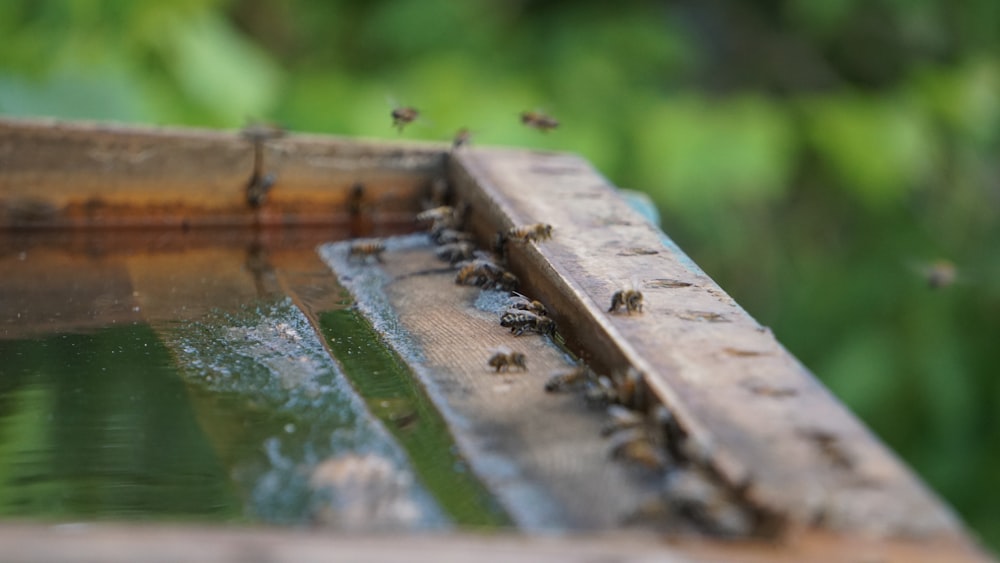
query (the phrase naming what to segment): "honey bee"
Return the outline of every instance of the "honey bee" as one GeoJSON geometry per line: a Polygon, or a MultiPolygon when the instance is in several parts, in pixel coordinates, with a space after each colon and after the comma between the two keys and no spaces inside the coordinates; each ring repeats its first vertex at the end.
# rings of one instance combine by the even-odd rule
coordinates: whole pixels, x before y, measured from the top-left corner
{"type": "Polygon", "coordinates": [[[451,206],[444,205],[429,209],[428,209],[417,214],[416,219],[419,221],[432,221],[436,222],[441,221],[452,221],[455,215],[455,209],[451,206]]]}
{"type": "Polygon", "coordinates": [[[602,428],[601,432],[602,436],[609,436],[618,432],[642,427],[645,423],[645,418],[643,414],[637,411],[618,405],[610,405],[607,409],[608,420],[602,428]]]}
{"type": "Polygon", "coordinates": [[[544,133],[559,126],[559,122],[552,117],[536,111],[525,111],[520,114],[520,117],[522,124],[536,129],[544,133]]]}
{"type": "Polygon", "coordinates": [[[516,336],[520,336],[529,331],[544,334],[552,335],[555,331],[555,324],[553,320],[547,317],[537,315],[527,311],[506,311],[501,317],[501,326],[505,327],[509,327],[511,332],[516,336]]]}
{"type": "Polygon", "coordinates": [[[469,242],[473,241],[473,236],[469,233],[446,226],[436,224],[430,232],[431,239],[437,244],[441,245],[459,242],[469,242]]]}
{"type": "Polygon", "coordinates": [[[521,294],[513,291],[508,302],[507,310],[522,310],[530,312],[540,316],[547,316],[548,312],[544,304],[536,300],[532,300],[521,294]]]}
{"type": "Polygon", "coordinates": [[[616,372],[612,378],[612,382],[616,391],[617,401],[621,404],[631,408],[638,408],[642,407],[645,399],[644,392],[644,378],[643,374],[630,365],[624,372],[616,372]]]}
{"type": "Polygon", "coordinates": [[[612,458],[625,460],[636,463],[647,468],[657,470],[664,468],[668,461],[665,453],[661,448],[654,444],[647,433],[640,429],[633,429],[628,431],[617,433],[612,439],[610,454],[612,458]]]}
{"type": "Polygon", "coordinates": [[[939,289],[948,287],[955,283],[958,278],[957,269],[954,263],[948,260],[940,259],[925,265],[921,268],[921,272],[926,281],[928,286],[932,289],[939,289]]]}
{"type": "Polygon", "coordinates": [[[520,227],[514,227],[508,230],[504,237],[504,241],[508,240],[512,240],[516,242],[524,243],[530,241],[538,241],[550,239],[552,231],[552,226],[548,224],[538,223],[520,227]]]}
{"type": "Polygon", "coordinates": [[[385,245],[383,241],[379,239],[360,239],[351,243],[348,253],[348,258],[351,259],[359,258],[363,261],[367,261],[368,257],[374,257],[377,262],[383,262],[381,255],[385,250],[385,245]]]}
{"type": "Polygon", "coordinates": [[[526,360],[525,354],[518,352],[514,352],[507,348],[499,348],[488,361],[489,366],[495,368],[495,372],[508,371],[516,366],[523,371],[527,371],[526,360]]]}
{"type": "Polygon", "coordinates": [[[393,126],[397,127],[398,131],[402,132],[404,127],[408,124],[416,120],[419,115],[419,111],[412,107],[400,107],[392,110],[391,115],[393,122],[393,126]]]}
{"type": "Polygon", "coordinates": [[[740,537],[752,534],[756,525],[754,514],[739,504],[731,491],[727,490],[702,471],[693,469],[674,469],[666,474],[663,481],[662,497],[673,511],[688,516],[710,533],[726,537],[740,537]]]}
{"type": "Polygon", "coordinates": [[[473,260],[475,253],[475,247],[470,241],[459,241],[458,242],[450,243],[440,246],[435,251],[438,257],[443,260],[447,261],[453,265],[463,261],[473,260]]]}
{"type": "Polygon", "coordinates": [[[471,144],[472,134],[467,128],[460,128],[456,133],[452,141],[452,150],[455,150],[461,147],[471,144]]]}
{"type": "Polygon", "coordinates": [[[585,390],[584,396],[587,403],[595,406],[599,405],[603,406],[618,402],[618,392],[612,379],[605,375],[601,375],[588,381],[585,390]]]}
{"type": "Polygon", "coordinates": [[[607,311],[611,313],[616,313],[620,308],[624,307],[625,311],[629,316],[633,312],[642,312],[643,300],[643,295],[639,290],[631,288],[625,288],[617,291],[613,294],[610,308],[607,311]]]}
{"type": "Polygon", "coordinates": [[[593,376],[593,372],[586,366],[579,366],[573,368],[557,371],[551,374],[547,380],[544,387],[545,391],[550,393],[561,391],[589,380],[593,376]]]}
{"type": "Polygon", "coordinates": [[[476,259],[464,264],[456,276],[455,282],[460,285],[471,285],[481,287],[485,289],[495,289],[512,290],[518,285],[518,278],[492,261],[484,259],[476,259]]]}

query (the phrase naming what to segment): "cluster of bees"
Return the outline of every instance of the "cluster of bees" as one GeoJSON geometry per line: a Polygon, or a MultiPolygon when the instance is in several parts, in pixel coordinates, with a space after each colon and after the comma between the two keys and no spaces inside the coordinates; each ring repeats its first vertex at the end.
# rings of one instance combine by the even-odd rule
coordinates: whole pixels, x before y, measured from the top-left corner
{"type": "MultiPolygon", "coordinates": [[[[667,408],[649,396],[642,372],[631,366],[607,375],[597,373],[587,365],[582,365],[553,373],[545,381],[544,390],[549,393],[579,392],[589,405],[603,409],[607,418],[600,434],[607,440],[609,457],[658,476],[662,482],[657,494],[639,507],[628,519],[638,521],[683,516],[706,532],[724,536],[747,536],[757,528],[759,516],[739,501],[741,492],[723,484],[706,463],[708,455],[695,446],[667,408]]],[[[462,229],[468,209],[444,204],[446,194],[442,191],[427,200],[416,220],[429,224],[428,235],[434,243],[437,257],[455,269],[455,284],[510,292],[498,322],[514,336],[533,334],[554,336],[556,323],[544,304],[518,292],[519,280],[506,266],[507,245],[543,242],[553,237],[553,226],[543,223],[514,227],[497,233],[491,252],[479,249],[470,233],[462,229]]],[[[643,296],[633,281],[612,293],[608,314],[643,314],[643,296]]],[[[526,354],[505,346],[495,350],[486,362],[486,368],[497,374],[528,370],[526,354]]],[[[349,259],[381,262],[385,246],[381,239],[356,240],[349,248],[349,259]]],[[[527,112],[521,116],[525,124],[547,132],[559,123],[544,115],[527,112]]],[[[393,124],[401,129],[420,114],[412,108],[401,108],[393,112],[393,124]]],[[[467,130],[462,130],[455,140],[455,147],[467,144],[470,138],[467,130]]]]}

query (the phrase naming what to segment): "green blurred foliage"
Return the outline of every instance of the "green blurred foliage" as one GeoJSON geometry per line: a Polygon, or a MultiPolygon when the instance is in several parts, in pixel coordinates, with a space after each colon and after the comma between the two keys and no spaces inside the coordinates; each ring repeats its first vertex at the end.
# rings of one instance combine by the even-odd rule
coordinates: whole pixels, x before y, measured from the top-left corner
{"type": "Polygon", "coordinates": [[[996,417],[1000,331],[1000,5],[996,0],[780,0],[642,1],[611,6],[598,1],[484,0],[311,0],[55,1],[9,0],[0,4],[0,113],[236,128],[253,118],[275,120],[294,130],[396,139],[389,115],[394,104],[417,106],[424,116],[401,133],[403,137],[447,141],[460,126],[474,130],[475,142],[576,151],[584,155],[618,185],[646,190],[660,206],[666,230],[710,273],[948,499],[991,545],[1000,547],[1000,417],[996,417]],[[955,284],[932,291],[923,276],[928,262],[949,259],[960,272],[955,284]],[[563,121],[559,130],[546,135],[519,125],[516,114],[542,108],[563,121]]]}

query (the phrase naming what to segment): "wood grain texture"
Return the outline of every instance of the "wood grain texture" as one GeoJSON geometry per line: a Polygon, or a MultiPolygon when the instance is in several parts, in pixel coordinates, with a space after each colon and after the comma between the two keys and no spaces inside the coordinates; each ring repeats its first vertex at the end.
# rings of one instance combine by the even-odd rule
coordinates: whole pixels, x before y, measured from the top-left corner
{"type": "Polygon", "coordinates": [[[530,293],[548,305],[568,342],[600,370],[608,372],[632,366],[644,373],[649,388],[672,412],[705,463],[753,503],[784,518],[783,534],[814,527],[874,536],[923,537],[961,535],[961,527],[951,510],[941,502],[789,353],[775,340],[770,330],[756,322],[654,226],[635,213],[585,161],[570,155],[507,150],[463,151],[452,160],[451,175],[459,196],[471,206],[472,224],[483,241],[499,230],[540,221],[554,225],[552,241],[509,246],[509,263],[530,293]],[[629,315],[607,313],[613,292],[634,280],[645,297],[644,313],[629,315]]]}
{"type": "MultiPolygon", "coordinates": [[[[589,409],[575,397],[544,392],[544,383],[552,371],[570,366],[564,353],[540,335],[528,334],[516,337],[499,324],[499,313],[476,306],[481,289],[454,284],[455,273],[433,255],[433,246],[428,242],[400,249],[389,241],[383,264],[353,265],[335,258],[345,254],[348,243],[333,244],[327,253],[341,282],[354,293],[360,308],[382,332],[388,343],[397,349],[426,387],[452,427],[456,441],[481,480],[499,498],[515,522],[526,531],[617,529],[644,499],[655,494],[657,482],[639,468],[630,468],[610,460],[608,442],[599,435],[604,420],[601,410],[589,409]],[[500,346],[526,354],[528,370],[496,373],[486,362],[500,346]],[[370,301],[382,298],[372,292],[382,293],[392,313],[386,314],[370,301]]],[[[505,292],[491,291],[486,297],[493,302],[503,302],[505,292]]]]}
{"type": "Polygon", "coordinates": [[[253,208],[247,204],[247,186],[254,169],[254,144],[236,132],[173,128],[154,129],[113,125],[30,120],[0,119],[0,228],[25,227],[230,226],[328,224],[349,222],[353,213],[365,213],[372,222],[410,221],[420,194],[428,189],[432,178],[442,175],[446,156],[440,145],[409,143],[367,143],[329,137],[290,135],[262,142],[262,174],[274,174],[275,182],[261,207],[253,208]],[[359,196],[356,186],[364,186],[359,196]]]}

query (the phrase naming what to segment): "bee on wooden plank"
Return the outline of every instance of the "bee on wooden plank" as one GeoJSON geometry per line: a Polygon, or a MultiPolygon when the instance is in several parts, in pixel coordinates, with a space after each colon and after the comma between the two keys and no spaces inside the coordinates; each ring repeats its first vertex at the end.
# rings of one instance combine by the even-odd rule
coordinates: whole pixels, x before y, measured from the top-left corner
{"type": "Polygon", "coordinates": [[[602,436],[609,436],[622,431],[634,429],[644,426],[645,422],[645,416],[640,412],[618,405],[610,405],[607,409],[608,420],[602,428],[601,431],[602,436]]]}
{"type": "Polygon", "coordinates": [[[538,241],[550,239],[552,235],[552,226],[548,224],[538,223],[519,227],[514,227],[508,230],[503,239],[510,240],[521,243],[525,243],[531,241],[538,241]]]}
{"type": "Polygon", "coordinates": [[[631,283],[616,291],[612,296],[611,305],[608,310],[609,313],[616,313],[623,307],[625,311],[629,316],[634,312],[642,313],[643,303],[643,294],[637,289],[638,285],[634,278],[631,283]]]}
{"type": "Polygon", "coordinates": [[[398,130],[401,133],[406,125],[416,120],[420,114],[418,110],[412,107],[399,107],[392,110],[391,115],[393,120],[393,124],[398,130]]]}
{"type": "Polygon", "coordinates": [[[441,245],[459,242],[473,242],[473,236],[469,233],[464,231],[460,231],[445,225],[440,225],[436,224],[430,231],[430,238],[437,244],[441,245]]]}
{"type": "Polygon", "coordinates": [[[476,259],[464,264],[456,276],[455,280],[456,284],[477,286],[486,289],[500,289],[510,291],[518,285],[519,281],[517,277],[492,261],[487,259],[476,259]]]}
{"type": "Polygon", "coordinates": [[[643,374],[630,365],[624,372],[620,371],[613,374],[612,378],[612,382],[615,388],[617,397],[617,402],[627,407],[634,408],[640,408],[644,406],[645,396],[644,378],[643,374]]]}
{"type": "Polygon", "coordinates": [[[612,379],[605,375],[600,375],[588,381],[584,392],[584,396],[587,403],[594,406],[606,406],[618,402],[619,396],[618,391],[612,379]]]}
{"type": "Polygon", "coordinates": [[[495,372],[508,371],[515,367],[523,371],[527,371],[526,360],[525,354],[512,351],[508,348],[503,347],[498,349],[488,361],[489,366],[495,368],[495,372]]]}
{"type": "Polygon", "coordinates": [[[547,317],[538,315],[527,311],[507,311],[501,317],[500,326],[509,327],[511,332],[516,336],[520,336],[526,332],[535,332],[539,334],[545,334],[552,335],[555,331],[555,324],[553,320],[547,317]]]}
{"type": "Polygon", "coordinates": [[[610,454],[612,458],[625,460],[647,468],[656,470],[664,468],[668,462],[665,452],[653,442],[646,431],[639,429],[633,429],[628,431],[617,433],[612,439],[610,454]]]}
{"type": "Polygon", "coordinates": [[[545,391],[550,393],[562,391],[567,389],[584,383],[594,376],[593,372],[586,366],[578,366],[576,367],[557,371],[552,373],[546,382],[544,387],[545,391]]]}
{"type": "Polygon", "coordinates": [[[508,301],[507,310],[521,310],[530,312],[540,316],[547,316],[548,312],[544,304],[536,300],[532,300],[521,294],[513,291],[508,301]]]}
{"type": "Polygon", "coordinates": [[[383,262],[381,255],[385,250],[385,243],[380,239],[360,239],[352,242],[349,248],[348,255],[349,260],[360,259],[364,262],[367,262],[368,258],[373,257],[378,262],[383,262]]]}
{"type": "Polygon", "coordinates": [[[525,111],[520,114],[520,119],[523,124],[538,130],[544,133],[549,131],[558,127],[559,123],[556,119],[541,112],[535,111],[525,111]]]}
{"type": "Polygon", "coordinates": [[[475,256],[475,246],[470,241],[459,241],[439,246],[435,251],[436,255],[441,259],[447,261],[453,265],[465,261],[473,260],[475,256]]]}

